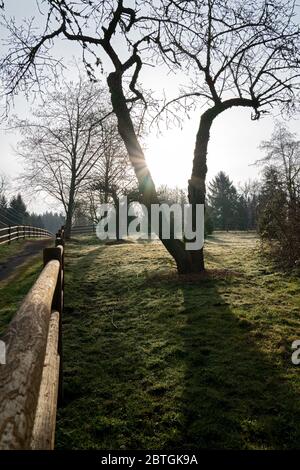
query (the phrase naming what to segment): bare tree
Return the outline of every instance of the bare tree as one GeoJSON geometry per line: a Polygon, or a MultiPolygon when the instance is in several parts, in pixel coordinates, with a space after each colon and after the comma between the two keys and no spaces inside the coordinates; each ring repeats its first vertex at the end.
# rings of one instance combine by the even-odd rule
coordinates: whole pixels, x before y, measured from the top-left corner
{"type": "Polygon", "coordinates": [[[107,121],[107,122],[103,130],[105,142],[106,142],[106,152],[99,161],[97,165],[96,170],[91,182],[88,187],[88,191],[90,194],[97,193],[98,203],[107,203],[112,200],[115,204],[119,197],[129,192],[135,185],[136,180],[133,171],[132,167],[128,159],[123,143],[120,138],[114,120],[107,121]]]}
{"type": "Polygon", "coordinates": [[[7,207],[8,205],[7,196],[8,182],[7,178],[5,174],[0,174],[0,226],[6,226],[9,219],[6,218],[7,207]]]}
{"type": "MultiPolygon", "coordinates": [[[[258,119],[264,111],[276,105],[289,106],[294,102],[294,91],[298,91],[299,75],[299,62],[298,58],[299,28],[293,24],[294,5],[292,1],[275,0],[270,3],[266,2],[231,0],[224,2],[220,0],[161,0],[157,2],[135,1],[134,6],[126,6],[123,0],[96,1],[92,0],[45,0],[43,4],[45,24],[38,32],[31,21],[18,28],[13,21],[6,20],[6,25],[10,33],[10,49],[1,63],[1,78],[9,97],[19,91],[35,90],[48,79],[49,73],[60,64],[50,52],[55,39],[61,37],[80,44],[83,50],[83,61],[91,80],[95,80],[95,70],[97,66],[103,67],[103,58],[108,57],[111,65],[107,78],[113,110],[117,118],[119,132],[124,142],[138,181],[140,193],[146,206],[159,203],[154,183],[148,168],[131,112],[133,101],[146,106],[148,102],[138,86],[138,79],[143,64],[151,59],[150,45],[158,49],[162,58],[172,69],[184,67],[192,78],[191,88],[179,97],[185,100],[195,97],[209,101],[209,108],[202,114],[196,141],[192,173],[189,183],[189,199],[194,209],[205,200],[206,157],[210,130],[214,119],[224,111],[235,106],[245,106],[253,109],[253,118],[258,119]]],[[[176,239],[161,240],[176,262],[179,272],[200,271],[204,269],[203,250],[186,252],[184,243],[176,239]]],[[[177,96],[173,102],[181,103],[177,96]]]]}
{"type": "MultiPolygon", "coordinates": [[[[129,161],[124,145],[118,133],[117,127],[114,119],[110,118],[105,124],[103,128],[103,136],[106,143],[105,151],[99,160],[92,175],[80,196],[80,211],[87,215],[89,219],[94,223],[99,222],[99,204],[113,203],[116,209],[117,216],[116,220],[118,221],[119,202],[121,197],[126,195],[131,199],[133,190],[136,190],[136,180],[132,166],[129,161]]],[[[117,239],[120,237],[117,222],[117,239]]]]}
{"type": "MultiPolygon", "coordinates": [[[[113,69],[107,76],[107,82],[111,96],[111,103],[118,122],[118,130],[123,140],[136,176],[140,193],[146,206],[159,203],[154,183],[146,162],[139,138],[139,130],[134,124],[131,112],[133,103],[139,103],[146,108],[147,102],[137,83],[142,64],[141,54],[151,39],[153,32],[145,24],[136,26],[137,12],[144,2],[135,2],[135,9],[125,6],[123,0],[99,1],[88,0],[66,1],[46,0],[43,4],[44,10],[44,26],[37,31],[30,20],[18,27],[13,19],[3,19],[9,34],[7,41],[9,51],[0,64],[0,76],[8,98],[21,91],[27,93],[37,90],[48,81],[50,72],[56,72],[60,62],[50,53],[54,40],[60,37],[81,44],[83,52],[83,61],[91,80],[95,80],[95,70],[97,66],[103,68],[103,55],[109,59],[113,69]],[[118,41],[114,40],[116,35],[125,41],[118,50],[118,41]],[[125,53],[128,49],[127,58],[125,53]]],[[[161,238],[163,243],[176,262],[179,272],[190,271],[190,255],[186,253],[184,243],[177,239],[167,240],[161,238]]]]}
{"type": "Polygon", "coordinates": [[[0,174],[0,198],[3,199],[1,198],[5,197],[8,187],[8,180],[6,175],[4,174],[0,174]]]}
{"type": "Polygon", "coordinates": [[[106,151],[107,142],[103,129],[105,125],[105,121],[111,113],[107,103],[107,93],[100,87],[80,79],[77,84],[66,84],[62,89],[47,94],[47,107],[41,105],[33,111],[33,120],[14,118],[14,126],[20,131],[22,138],[17,148],[17,153],[23,158],[25,170],[21,178],[24,183],[24,187],[39,192],[45,192],[62,204],[66,215],[66,236],[69,238],[76,199],[78,194],[88,183],[89,179],[97,164],[106,151]]]}
{"type": "Polygon", "coordinates": [[[261,142],[260,149],[266,154],[265,157],[255,163],[265,166],[274,166],[281,176],[281,179],[284,189],[288,196],[290,202],[292,203],[300,199],[300,141],[295,133],[290,132],[288,128],[281,123],[277,123],[273,132],[270,140],[261,142]]]}
{"type": "Polygon", "coordinates": [[[261,187],[260,181],[255,179],[253,180],[249,179],[249,180],[243,183],[238,185],[238,190],[240,201],[244,206],[245,214],[244,227],[248,230],[255,230],[257,227],[257,216],[258,200],[260,192],[260,185],[261,187]]]}
{"type": "MultiPolygon", "coordinates": [[[[189,200],[191,204],[205,203],[205,185],[207,169],[207,153],[211,127],[215,119],[226,110],[235,107],[246,107],[252,109],[252,119],[256,120],[275,107],[290,112],[294,111],[299,98],[300,76],[299,46],[300,36],[299,25],[294,22],[296,6],[294,0],[281,1],[277,0],[271,2],[252,0],[246,2],[239,0],[193,0],[189,1],[163,0],[160,8],[148,1],[153,13],[147,19],[158,25],[158,33],[154,40],[164,61],[174,71],[184,68],[191,78],[189,86],[182,90],[181,94],[165,104],[162,111],[171,110],[171,106],[176,106],[171,115],[178,119],[178,113],[196,106],[197,100],[201,106],[206,105],[206,109],[201,114],[196,140],[191,178],[189,182],[189,200]]],[[[203,252],[191,252],[194,265],[204,267],[203,252]]]]}
{"type": "Polygon", "coordinates": [[[174,187],[170,187],[167,185],[160,185],[158,188],[158,194],[160,201],[161,201],[168,204],[174,204],[174,203],[183,205],[188,203],[187,197],[187,193],[183,189],[178,187],[179,186],[174,187]]]}

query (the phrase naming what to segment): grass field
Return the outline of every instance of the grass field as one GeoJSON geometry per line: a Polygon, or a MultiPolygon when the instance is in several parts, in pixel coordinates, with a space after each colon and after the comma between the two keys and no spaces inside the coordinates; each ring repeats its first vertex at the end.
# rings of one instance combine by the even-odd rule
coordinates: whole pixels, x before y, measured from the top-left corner
{"type": "Polygon", "coordinates": [[[9,257],[14,255],[18,253],[23,247],[25,242],[23,241],[25,240],[17,240],[9,244],[4,244],[0,245],[0,262],[2,262],[6,261],[9,257]]]}
{"type": "MultiPolygon", "coordinates": [[[[13,316],[16,312],[22,301],[34,283],[42,269],[42,252],[39,257],[35,257],[16,270],[16,272],[5,281],[0,281],[0,334],[3,334],[5,328],[13,316]]],[[[15,246],[11,253],[13,254],[17,253],[15,246]]],[[[7,256],[11,255],[7,251],[7,256]]]]}
{"type": "Polygon", "coordinates": [[[210,238],[205,246],[210,275],[201,279],[189,276],[179,279],[171,259],[159,243],[106,246],[92,242],[88,245],[78,241],[66,246],[66,306],[63,321],[65,402],[58,412],[56,448],[89,449],[163,449],[170,448],[284,449],[300,447],[300,368],[291,364],[291,342],[300,337],[300,279],[275,270],[259,253],[258,243],[252,234],[218,234],[210,238]]]}
{"type": "Polygon", "coordinates": [[[4,332],[5,328],[13,316],[17,311],[21,303],[39,275],[43,267],[43,248],[51,244],[51,240],[27,240],[14,241],[10,244],[4,244],[0,246],[0,268],[4,267],[4,277],[2,270],[0,277],[0,335],[4,332]],[[10,268],[8,273],[6,268],[10,268]]]}

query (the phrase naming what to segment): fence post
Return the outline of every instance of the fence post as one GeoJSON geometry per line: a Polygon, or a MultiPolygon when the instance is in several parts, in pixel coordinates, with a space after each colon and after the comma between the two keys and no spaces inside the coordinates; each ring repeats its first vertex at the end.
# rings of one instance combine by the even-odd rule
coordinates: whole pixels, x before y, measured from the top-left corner
{"type": "Polygon", "coordinates": [[[51,260],[58,260],[60,263],[60,267],[57,282],[56,288],[54,293],[52,305],[52,310],[59,311],[59,326],[58,349],[58,353],[60,357],[59,372],[58,402],[58,403],[62,403],[63,399],[63,360],[62,356],[63,352],[62,343],[62,319],[64,299],[64,294],[63,290],[64,284],[64,263],[63,244],[59,243],[61,239],[56,238],[55,245],[56,243],[56,247],[52,248],[45,248],[43,252],[43,256],[44,266],[51,260]]]}
{"type": "Polygon", "coordinates": [[[25,239],[26,235],[26,230],[24,225],[23,227],[23,239],[25,239]]]}
{"type": "Polygon", "coordinates": [[[8,244],[12,243],[11,242],[11,225],[9,225],[8,228],[8,244]]]}

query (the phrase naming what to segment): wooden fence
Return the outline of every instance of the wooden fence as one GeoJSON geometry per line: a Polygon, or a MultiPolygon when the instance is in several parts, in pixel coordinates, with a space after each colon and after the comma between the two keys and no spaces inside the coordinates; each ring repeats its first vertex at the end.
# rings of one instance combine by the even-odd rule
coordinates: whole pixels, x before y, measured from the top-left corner
{"type": "Polygon", "coordinates": [[[94,224],[90,224],[92,225],[79,225],[73,226],[71,230],[71,234],[72,236],[79,235],[91,235],[96,234],[96,225],[94,224]]]}
{"type": "Polygon", "coordinates": [[[0,229],[0,245],[10,243],[15,240],[23,239],[28,238],[41,238],[54,237],[54,234],[45,229],[35,227],[31,226],[21,225],[14,226],[8,226],[4,228],[0,229]]]}
{"type": "Polygon", "coordinates": [[[55,247],[44,249],[44,269],[19,308],[1,339],[5,343],[6,353],[6,364],[0,364],[0,450],[24,449],[45,450],[54,448],[54,443],[57,403],[62,397],[62,330],[61,325],[64,297],[64,232],[63,227],[56,236],[55,247]]]}

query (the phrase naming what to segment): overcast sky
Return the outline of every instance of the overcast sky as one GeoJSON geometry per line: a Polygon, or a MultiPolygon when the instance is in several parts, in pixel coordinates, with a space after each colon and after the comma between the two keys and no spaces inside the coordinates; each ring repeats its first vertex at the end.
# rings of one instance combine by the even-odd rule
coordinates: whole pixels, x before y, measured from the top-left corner
{"type": "MultiPolygon", "coordinates": [[[[251,164],[262,156],[258,148],[260,142],[270,138],[274,124],[274,116],[269,116],[257,121],[251,121],[250,117],[251,113],[249,109],[239,109],[228,110],[219,116],[215,121],[212,127],[208,153],[208,180],[212,178],[218,171],[222,170],[229,174],[234,183],[238,184],[258,176],[259,169],[251,164]]],[[[156,184],[166,184],[186,188],[191,171],[194,144],[202,110],[198,110],[186,120],[182,129],[172,129],[164,131],[163,135],[158,136],[155,128],[148,138],[146,156],[156,184]]],[[[6,173],[13,182],[22,171],[22,162],[18,160],[13,149],[17,143],[18,137],[17,133],[8,133],[0,129],[0,172],[6,173]]],[[[169,96],[176,95],[176,90],[182,77],[171,78],[157,69],[147,67],[142,77],[144,87],[165,89],[169,96]]],[[[10,0],[6,2],[8,12],[15,15],[17,21],[26,16],[36,14],[36,0],[10,0]]],[[[60,41],[57,49],[67,65],[72,56],[76,56],[80,49],[66,41],[60,41]]],[[[47,209],[59,209],[50,199],[38,197],[28,201],[31,210],[40,211],[47,209]]],[[[16,99],[13,112],[23,116],[30,116],[30,104],[21,96],[16,99]]],[[[299,119],[296,115],[288,124],[291,130],[300,134],[299,119]]],[[[3,30],[0,34],[3,38],[3,30]]]]}

